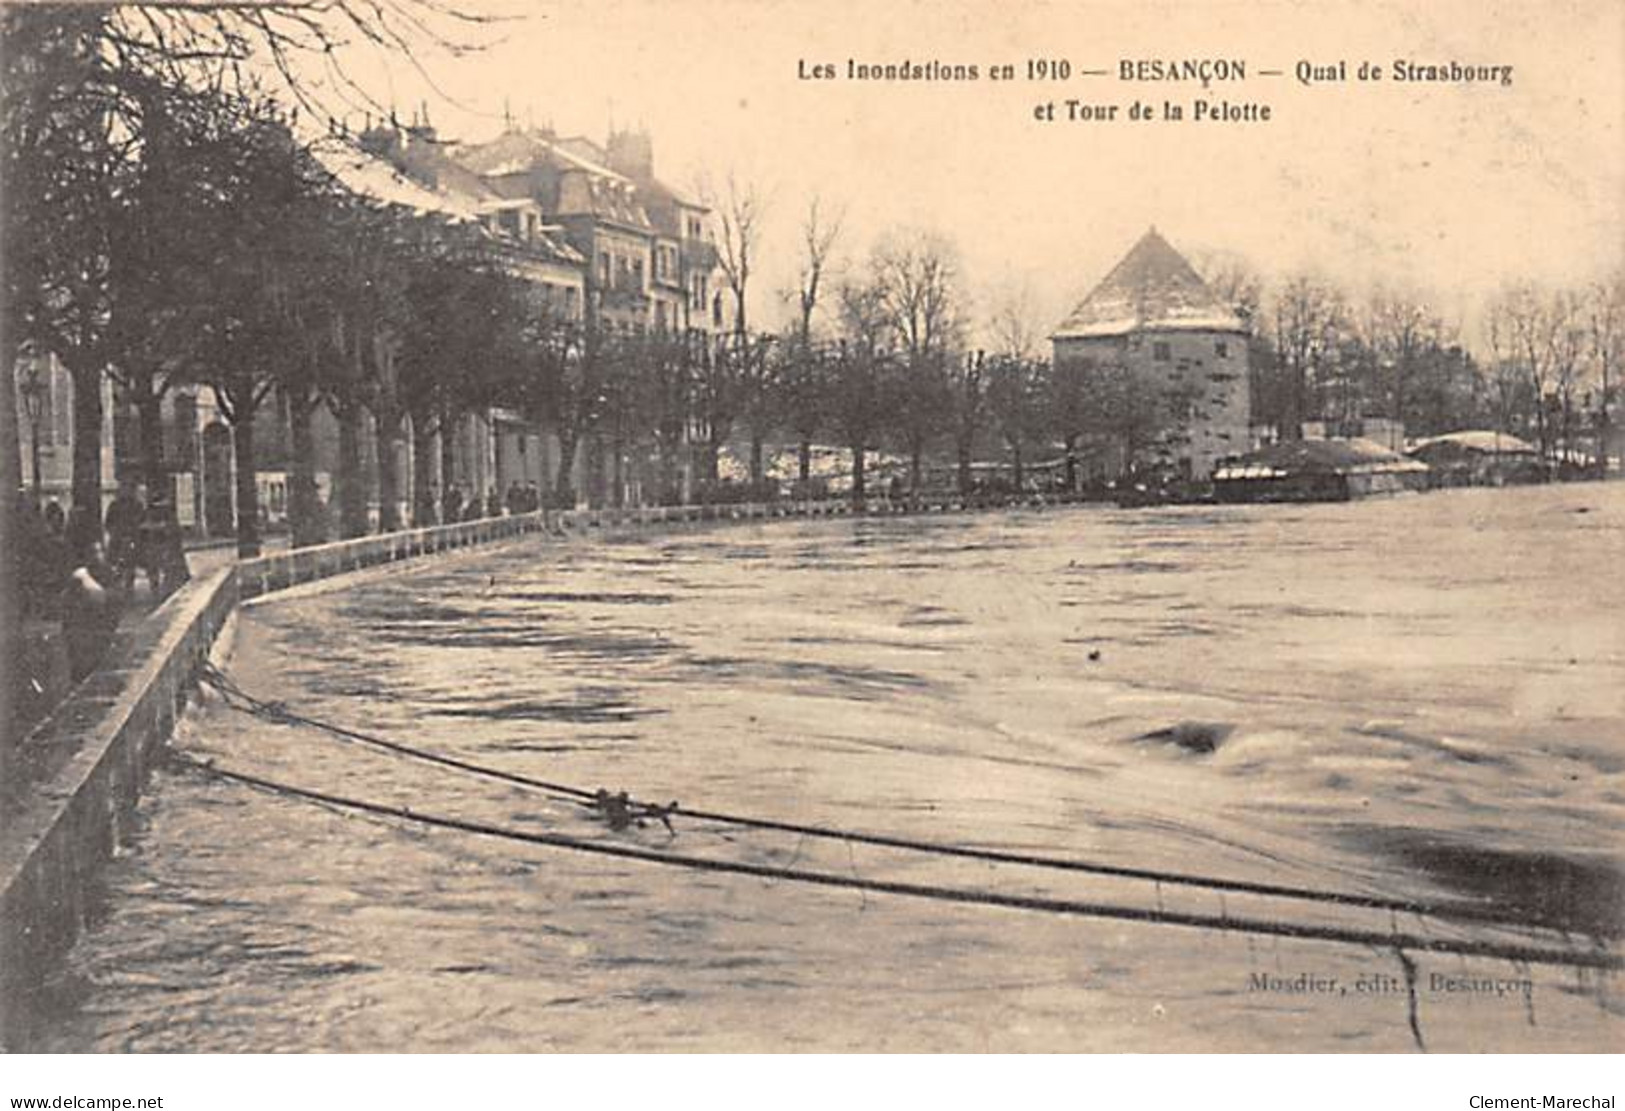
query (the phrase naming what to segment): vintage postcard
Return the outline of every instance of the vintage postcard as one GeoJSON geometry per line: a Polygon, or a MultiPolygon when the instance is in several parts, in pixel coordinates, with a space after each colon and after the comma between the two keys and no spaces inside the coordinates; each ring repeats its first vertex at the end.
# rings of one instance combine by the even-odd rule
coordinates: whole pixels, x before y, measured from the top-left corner
{"type": "Polygon", "coordinates": [[[1625,1046],[1618,980],[1625,915],[1625,504],[1619,380],[1625,365],[1625,13],[1617,2],[1037,2],[330,0],[324,4],[3,4],[6,552],[6,815],[0,822],[5,1047],[27,1052],[1613,1053],[1625,1046]]]}

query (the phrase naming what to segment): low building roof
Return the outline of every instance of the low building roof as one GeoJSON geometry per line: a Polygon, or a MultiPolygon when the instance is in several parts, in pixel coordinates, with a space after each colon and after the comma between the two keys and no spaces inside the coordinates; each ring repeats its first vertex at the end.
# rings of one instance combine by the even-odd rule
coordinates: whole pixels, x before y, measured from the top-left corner
{"type": "Polygon", "coordinates": [[[386,160],[361,150],[346,141],[336,139],[314,142],[310,148],[312,156],[345,190],[376,203],[409,209],[420,215],[434,214],[459,222],[479,221],[481,213],[479,200],[463,194],[430,187],[406,175],[386,160]]]}
{"type": "Polygon", "coordinates": [[[1457,449],[1466,452],[1507,455],[1537,455],[1537,449],[1527,442],[1511,434],[1487,430],[1464,430],[1417,440],[1407,448],[1407,452],[1413,454],[1427,454],[1430,450],[1457,449]]]}
{"type": "Polygon", "coordinates": [[[1216,481],[1261,478],[1284,478],[1299,475],[1332,475],[1421,472],[1428,469],[1425,464],[1390,451],[1374,441],[1355,438],[1345,439],[1288,441],[1273,444],[1220,465],[1213,474],[1216,481]]]}
{"type": "Polygon", "coordinates": [[[582,153],[579,140],[559,140],[539,131],[510,129],[494,139],[481,143],[460,145],[453,156],[472,172],[486,176],[500,176],[527,171],[536,162],[550,157],[572,168],[606,179],[630,184],[630,179],[582,153]]]}

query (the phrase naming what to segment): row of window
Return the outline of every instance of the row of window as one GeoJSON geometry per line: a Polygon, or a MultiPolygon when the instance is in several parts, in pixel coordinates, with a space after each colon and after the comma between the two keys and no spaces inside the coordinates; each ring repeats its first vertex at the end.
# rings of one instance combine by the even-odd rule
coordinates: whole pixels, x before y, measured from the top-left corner
{"type": "MultiPolygon", "coordinates": [[[[675,314],[668,314],[666,304],[656,303],[656,319],[652,328],[640,320],[632,321],[619,320],[608,315],[602,315],[599,319],[600,330],[607,335],[643,336],[652,331],[656,333],[670,333],[682,330],[675,314]]],[[[686,331],[691,335],[704,335],[699,329],[690,328],[686,331]]]]}
{"type": "Polygon", "coordinates": [[[598,256],[598,282],[601,289],[642,291],[644,287],[644,267],[642,258],[603,250],[598,256]]]}
{"type": "Polygon", "coordinates": [[[577,317],[579,292],[575,287],[550,283],[542,283],[542,298],[544,307],[555,317],[572,320],[577,317]]]}
{"type": "MultiPolygon", "coordinates": [[[[1171,344],[1167,341],[1154,341],[1152,353],[1154,361],[1164,362],[1171,361],[1171,344]]],[[[1214,347],[1215,356],[1221,359],[1229,357],[1227,341],[1221,340],[1215,342],[1214,347]]]]}
{"type": "Polygon", "coordinates": [[[678,252],[676,247],[668,244],[657,244],[654,256],[655,276],[657,280],[668,281],[675,279],[678,273],[678,252]]]}
{"type": "MultiPolygon", "coordinates": [[[[600,285],[605,288],[628,288],[641,289],[643,282],[643,262],[641,258],[605,251],[598,258],[600,285]]],[[[663,282],[677,281],[679,275],[679,256],[676,246],[661,244],[656,246],[652,256],[652,279],[663,282]]],[[[705,300],[704,275],[691,275],[691,294],[699,308],[705,300]]]]}

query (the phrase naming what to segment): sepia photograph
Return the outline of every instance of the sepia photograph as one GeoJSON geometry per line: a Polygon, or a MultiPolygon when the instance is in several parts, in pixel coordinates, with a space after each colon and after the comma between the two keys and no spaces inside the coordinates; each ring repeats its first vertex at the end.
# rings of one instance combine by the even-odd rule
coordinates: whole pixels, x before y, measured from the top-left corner
{"type": "MultiPolygon", "coordinates": [[[[173,0],[133,3],[1,1],[0,20],[0,481],[0,1049],[9,1054],[1618,1054],[1625,1041],[1625,539],[1625,7],[1616,2],[853,0],[173,0]]],[[[1571,1089],[1470,1106],[1614,1107],[1614,1091],[1571,1089]]]]}

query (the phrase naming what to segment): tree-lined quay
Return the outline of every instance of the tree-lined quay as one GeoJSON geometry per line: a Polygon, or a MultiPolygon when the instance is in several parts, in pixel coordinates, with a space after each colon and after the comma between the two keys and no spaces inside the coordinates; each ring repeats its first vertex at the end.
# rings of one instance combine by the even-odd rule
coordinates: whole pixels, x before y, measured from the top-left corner
{"type": "MultiPolygon", "coordinates": [[[[766,206],[754,188],[732,179],[709,204],[684,198],[655,179],[649,137],[621,132],[603,146],[513,124],[494,142],[462,146],[438,138],[423,109],[406,127],[381,115],[356,133],[230,72],[241,56],[292,48],[275,26],[178,23],[144,35],[113,12],[7,11],[7,336],[24,423],[40,420],[40,359],[58,362],[72,380],[70,530],[81,548],[108,496],[106,404],[117,410],[114,470],[158,501],[185,502],[174,476],[193,473],[181,523],[217,534],[233,526],[244,554],[256,552],[265,525],[290,528],[295,544],[548,504],[665,504],[774,494],[773,449],[795,448],[800,494],[814,488],[816,444],[846,452],[838,486],[865,495],[867,454],[891,452],[915,493],[941,474],[968,494],[990,468],[1019,490],[1043,461],[1048,484],[1070,489],[1133,468],[1170,467],[1193,398],[1188,384],[1154,388],[1108,353],[1064,362],[1037,355],[1046,328],[1013,296],[974,312],[952,242],[932,232],[886,234],[861,264],[837,266],[841,221],[813,205],[798,232],[799,279],[783,329],[751,328],[766,206]],[[504,442],[471,447],[467,422],[478,419],[489,442],[510,417],[520,455],[533,443],[545,460],[503,460],[504,442]],[[220,445],[198,443],[198,400],[219,421],[220,445]],[[746,491],[723,463],[737,441],[746,491]],[[318,466],[325,427],[337,442],[331,466],[318,466]],[[221,447],[213,476],[195,459],[221,447]]],[[[1479,357],[1423,294],[1384,288],[1363,298],[1309,273],[1270,283],[1246,266],[1213,255],[1197,268],[1246,329],[1248,420],[1254,439],[1296,439],[1308,424],[1330,435],[1378,417],[1414,436],[1486,427],[1533,440],[1553,466],[1601,466],[1618,388],[1622,290],[1617,276],[1580,292],[1512,286],[1484,309],[1487,357],[1479,357]]],[[[22,476],[43,509],[36,426],[22,476]]]]}
{"type": "Polygon", "coordinates": [[[1396,449],[1419,437],[1482,428],[1534,443],[1544,475],[1604,474],[1613,456],[1625,287],[1617,274],[1576,291],[1512,284],[1481,308],[1483,343],[1471,344],[1426,294],[1393,287],[1358,293],[1306,272],[1273,280],[1223,254],[1198,255],[1195,269],[1153,230],[1055,333],[1054,358],[1041,355],[1050,327],[1015,293],[976,306],[954,242],[936,231],[898,228],[851,252],[838,206],[813,200],[784,251],[796,274],[779,327],[760,328],[768,207],[761,189],[734,177],[698,200],[660,181],[648,134],[613,131],[604,145],[513,121],[484,144],[440,138],[423,105],[406,125],[380,106],[356,128],[312,98],[297,76],[300,51],[329,52],[325,18],[379,28],[342,3],[309,24],[278,10],[139,11],[52,6],[4,11],[4,344],[14,369],[0,413],[18,448],[3,453],[18,498],[17,552],[29,597],[52,599],[75,567],[127,584],[138,562],[157,594],[178,582],[177,533],[235,537],[240,555],[257,555],[266,530],[286,530],[293,546],[550,507],[620,507],[834,496],[917,498],[1104,490],[1123,479],[1204,483],[1218,462],[1270,441],[1374,434],[1396,449]]]}

